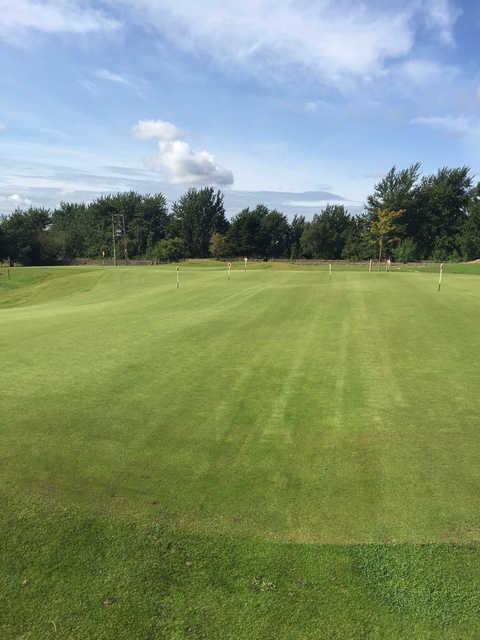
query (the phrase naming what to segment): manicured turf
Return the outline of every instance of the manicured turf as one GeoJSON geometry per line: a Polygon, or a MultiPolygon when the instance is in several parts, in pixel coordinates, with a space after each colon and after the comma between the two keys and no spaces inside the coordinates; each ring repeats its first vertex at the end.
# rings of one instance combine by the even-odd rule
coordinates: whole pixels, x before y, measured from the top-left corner
{"type": "Polygon", "coordinates": [[[2,374],[0,445],[2,568],[0,584],[7,606],[0,606],[1,638],[474,638],[479,636],[480,597],[475,581],[479,571],[480,509],[480,372],[476,358],[480,347],[480,268],[470,264],[458,275],[448,265],[440,294],[435,273],[335,270],[331,279],[325,267],[251,266],[245,274],[236,264],[229,282],[223,267],[182,266],[180,289],[176,290],[174,267],[14,269],[11,280],[0,277],[0,347],[2,374]]]}

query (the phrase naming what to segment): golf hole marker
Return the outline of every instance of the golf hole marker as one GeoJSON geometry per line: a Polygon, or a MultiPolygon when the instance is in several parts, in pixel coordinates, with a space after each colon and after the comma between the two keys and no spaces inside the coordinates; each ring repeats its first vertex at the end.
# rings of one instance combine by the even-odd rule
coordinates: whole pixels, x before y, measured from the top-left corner
{"type": "Polygon", "coordinates": [[[439,276],[438,287],[438,291],[440,291],[443,277],[444,262],[440,264],[439,276]]]}
{"type": "Polygon", "coordinates": [[[244,270],[246,273],[247,267],[248,257],[245,257],[244,260],[244,270]]]}
{"type": "Polygon", "coordinates": [[[372,270],[372,259],[370,259],[369,264],[369,272],[373,271],[372,270]]]}
{"type": "Polygon", "coordinates": [[[176,267],[176,287],[178,290],[179,286],[179,274],[180,268],[178,264],[176,267]]]}

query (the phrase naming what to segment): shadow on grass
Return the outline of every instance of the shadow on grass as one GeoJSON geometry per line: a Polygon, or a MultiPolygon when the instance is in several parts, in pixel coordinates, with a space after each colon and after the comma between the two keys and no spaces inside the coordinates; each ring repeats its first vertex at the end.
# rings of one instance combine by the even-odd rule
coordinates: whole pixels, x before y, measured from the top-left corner
{"type": "Polygon", "coordinates": [[[50,511],[36,504],[4,499],[0,518],[1,574],[0,636],[6,640],[12,638],[138,639],[177,638],[251,639],[316,638],[479,638],[480,595],[476,579],[480,570],[480,558],[477,545],[430,544],[426,545],[356,545],[350,546],[285,544],[244,539],[175,533],[158,524],[142,524],[94,516],[73,509],[50,511]]]}

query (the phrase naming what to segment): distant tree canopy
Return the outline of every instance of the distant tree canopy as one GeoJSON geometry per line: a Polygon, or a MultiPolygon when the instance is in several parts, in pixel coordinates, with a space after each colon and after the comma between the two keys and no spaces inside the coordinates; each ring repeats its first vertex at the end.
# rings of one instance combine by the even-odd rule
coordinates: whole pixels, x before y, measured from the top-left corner
{"type": "Polygon", "coordinates": [[[125,222],[127,254],[131,258],[147,257],[154,261],[177,260],[187,257],[212,257],[219,259],[241,256],[265,259],[279,258],[368,259],[380,255],[402,261],[420,259],[455,260],[480,258],[480,186],[474,185],[469,167],[443,168],[433,175],[422,175],[420,164],[416,163],[405,169],[392,168],[375,186],[362,213],[353,216],[343,205],[329,204],[308,222],[303,215],[295,215],[291,221],[281,212],[262,205],[240,211],[229,222],[226,217],[222,193],[210,187],[189,190],[169,208],[164,194],[142,195],[133,191],[104,196],[88,203],[63,202],[54,210],[32,207],[26,210],[19,209],[0,220],[0,260],[9,259],[25,265],[67,263],[76,258],[99,258],[112,255],[112,216],[125,222]]]}

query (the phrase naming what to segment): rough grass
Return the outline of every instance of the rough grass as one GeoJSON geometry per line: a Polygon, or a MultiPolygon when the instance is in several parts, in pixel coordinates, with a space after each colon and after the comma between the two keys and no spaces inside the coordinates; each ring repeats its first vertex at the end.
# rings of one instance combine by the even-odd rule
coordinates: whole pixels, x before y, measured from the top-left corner
{"type": "Polygon", "coordinates": [[[437,293],[435,274],[335,271],[331,279],[325,269],[272,268],[234,269],[229,283],[222,267],[184,265],[178,291],[173,267],[16,269],[10,281],[0,280],[0,349],[2,364],[0,451],[2,570],[0,576],[0,636],[7,638],[476,638],[480,633],[478,588],[480,521],[479,373],[474,354],[479,350],[480,281],[476,275],[446,273],[442,291],[437,293]]]}

